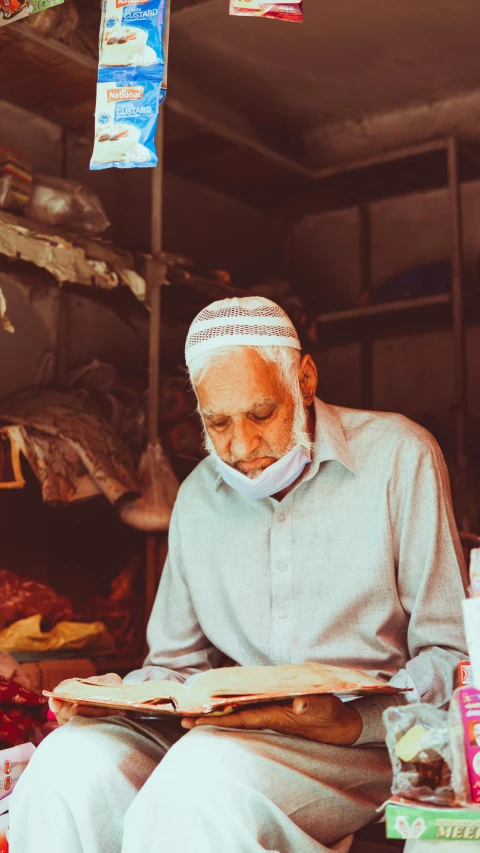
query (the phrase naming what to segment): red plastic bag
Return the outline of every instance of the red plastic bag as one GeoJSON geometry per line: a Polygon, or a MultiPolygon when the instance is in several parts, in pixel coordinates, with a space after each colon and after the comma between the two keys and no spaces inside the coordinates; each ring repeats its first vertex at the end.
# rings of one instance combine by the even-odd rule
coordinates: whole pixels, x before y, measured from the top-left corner
{"type": "Polygon", "coordinates": [[[40,613],[42,617],[42,629],[47,630],[60,621],[72,621],[74,617],[71,603],[66,596],[59,595],[52,589],[42,584],[28,578],[21,577],[7,570],[0,570],[0,630],[21,619],[40,613]]]}

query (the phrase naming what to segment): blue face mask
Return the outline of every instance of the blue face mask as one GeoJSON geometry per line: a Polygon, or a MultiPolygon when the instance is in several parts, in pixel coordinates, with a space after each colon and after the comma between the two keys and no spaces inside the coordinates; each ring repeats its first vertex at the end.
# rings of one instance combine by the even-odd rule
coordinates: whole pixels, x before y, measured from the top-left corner
{"type": "Polygon", "coordinates": [[[244,474],[228,465],[215,454],[214,456],[217,470],[227,484],[242,494],[256,500],[275,495],[292,485],[301,475],[305,467],[311,460],[302,446],[296,445],[291,451],[268,467],[256,478],[251,479],[244,474]]]}

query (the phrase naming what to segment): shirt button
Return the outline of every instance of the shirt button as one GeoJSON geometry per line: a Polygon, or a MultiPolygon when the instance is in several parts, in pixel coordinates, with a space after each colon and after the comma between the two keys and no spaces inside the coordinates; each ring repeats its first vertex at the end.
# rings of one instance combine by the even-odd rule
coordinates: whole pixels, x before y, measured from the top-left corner
{"type": "Polygon", "coordinates": [[[280,562],[278,566],[280,572],[285,572],[287,567],[285,562],[280,562]]]}
{"type": "Polygon", "coordinates": [[[286,618],[286,614],[285,612],[281,612],[280,614],[279,612],[279,618],[282,619],[286,618]]]}
{"type": "Polygon", "coordinates": [[[282,523],[283,522],[286,520],[286,516],[287,517],[285,512],[280,512],[277,517],[278,521],[282,523]]]}

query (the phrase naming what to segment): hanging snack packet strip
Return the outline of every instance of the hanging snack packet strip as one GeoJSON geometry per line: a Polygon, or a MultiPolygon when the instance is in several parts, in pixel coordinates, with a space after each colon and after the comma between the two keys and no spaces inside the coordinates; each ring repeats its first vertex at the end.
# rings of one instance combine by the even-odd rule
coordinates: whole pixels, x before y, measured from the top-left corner
{"type": "Polygon", "coordinates": [[[165,8],[165,0],[103,0],[99,50],[100,54],[99,63],[100,67],[155,67],[163,75],[164,58],[163,53],[163,43],[165,8]]]}
{"type": "Polygon", "coordinates": [[[230,0],[230,15],[271,18],[293,22],[303,22],[303,4],[302,0],[290,0],[290,2],[280,2],[274,3],[263,0],[230,0]]]}
{"type": "Polygon", "coordinates": [[[163,41],[165,21],[165,0],[102,0],[102,17],[99,48],[100,52],[95,119],[95,142],[90,167],[94,171],[113,167],[120,168],[155,167],[158,161],[155,149],[155,136],[159,108],[165,97],[166,93],[162,86],[164,71],[163,41]]]}
{"type": "Polygon", "coordinates": [[[0,27],[31,15],[61,4],[65,1],[63,0],[0,0],[0,27]]]}

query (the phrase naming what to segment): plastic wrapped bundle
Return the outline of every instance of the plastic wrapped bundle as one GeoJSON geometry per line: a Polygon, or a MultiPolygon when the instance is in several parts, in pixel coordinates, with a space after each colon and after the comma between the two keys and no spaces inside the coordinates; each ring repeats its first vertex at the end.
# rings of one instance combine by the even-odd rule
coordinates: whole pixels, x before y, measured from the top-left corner
{"type": "Polygon", "coordinates": [[[141,497],[125,503],[120,507],[120,518],[126,523],[140,530],[149,532],[164,531],[168,530],[173,507],[178,491],[179,485],[168,460],[159,442],[149,445],[142,457],[139,468],[139,476],[141,487],[141,497]]]}
{"type": "Polygon", "coordinates": [[[110,224],[99,198],[93,191],[73,181],[45,175],[35,175],[31,196],[25,211],[26,216],[53,227],[60,227],[86,235],[97,235],[106,230],[110,224]]]}
{"type": "Polygon", "coordinates": [[[452,758],[451,754],[447,712],[439,710],[426,704],[412,704],[412,705],[392,707],[385,711],[383,717],[387,735],[386,741],[393,770],[392,794],[437,805],[452,806],[456,800],[452,784],[452,758]]]}

